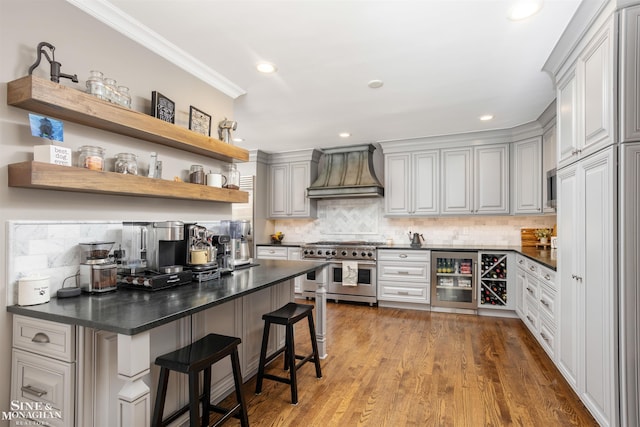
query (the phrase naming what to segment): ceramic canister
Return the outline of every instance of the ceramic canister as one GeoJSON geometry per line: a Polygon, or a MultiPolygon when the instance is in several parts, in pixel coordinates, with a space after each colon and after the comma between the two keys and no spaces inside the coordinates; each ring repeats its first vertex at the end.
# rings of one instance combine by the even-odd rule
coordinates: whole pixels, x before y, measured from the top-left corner
{"type": "Polygon", "coordinates": [[[49,276],[30,276],[19,279],[18,288],[18,305],[24,306],[29,305],[34,305],[49,302],[50,298],[50,285],[49,276]]]}

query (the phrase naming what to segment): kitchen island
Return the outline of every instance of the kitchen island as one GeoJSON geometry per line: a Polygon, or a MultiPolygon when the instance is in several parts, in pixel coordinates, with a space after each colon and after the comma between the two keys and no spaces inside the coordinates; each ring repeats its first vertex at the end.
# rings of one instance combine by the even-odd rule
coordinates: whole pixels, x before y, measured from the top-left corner
{"type": "MultiPolygon", "coordinates": [[[[292,278],[314,271],[323,271],[327,263],[317,262],[259,260],[259,265],[234,272],[220,279],[152,292],[125,289],[102,295],[83,295],[74,298],[60,299],[54,298],[48,303],[35,306],[9,306],[6,310],[17,315],[77,327],[74,340],[77,344],[77,401],[75,407],[75,422],[67,425],[85,425],[84,420],[91,419],[112,408],[118,414],[114,418],[119,426],[134,426],[149,425],[151,394],[145,379],[155,388],[156,381],[149,379],[152,361],[160,353],[188,344],[210,330],[221,328],[241,333],[243,337],[244,359],[243,375],[248,376],[255,370],[255,355],[247,356],[250,349],[260,348],[261,316],[268,310],[293,299],[292,278]],[[96,354],[101,335],[112,342],[110,349],[117,357],[110,363],[117,366],[117,378],[122,385],[117,392],[117,399],[111,399],[104,410],[98,406],[87,408],[88,394],[95,403],[100,388],[105,388],[98,378],[90,378],[99,359],[107,356],[96,354]],[[173,340],[166,331],[180,331],[173,340]],[[226,312],[219,316],[218,310],[226,312]]],[[[318,282],[316,301],[316,329],[319,351],[326,358],[326,303],[325,274],[316,274],[318,282]]],[[[20,331],[14,325],[14,342],[20,331]]],[[[228,388],[221,379],[220,391],[228,388]]],[[[178,390],[176,395],[184,399],[178,390]]]]}

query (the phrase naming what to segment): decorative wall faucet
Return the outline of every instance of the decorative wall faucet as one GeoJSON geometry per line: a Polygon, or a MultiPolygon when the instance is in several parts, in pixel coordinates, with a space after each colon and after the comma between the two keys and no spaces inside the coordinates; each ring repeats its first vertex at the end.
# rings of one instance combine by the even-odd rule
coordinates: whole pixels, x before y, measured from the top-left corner
{"type": "Polygon", "coordinates": [[[58,83],[60,78],[65,78],[69,79],[73,82],[77,83],[78,79],[76,74],[73,75],[60,73],[61,63],[56,61],[54,55],[55,47],[51,44],[47,42],[40,42],[37,47],[37,60],[29,69],[27,74],[32,75],[33,70],[39,66],[43,54],[47,60],[50,64],[50,71],[51,81],[58,83]],[[48,48],[51,53],[51,58],[44,49],[44,48],[48,48]]]}

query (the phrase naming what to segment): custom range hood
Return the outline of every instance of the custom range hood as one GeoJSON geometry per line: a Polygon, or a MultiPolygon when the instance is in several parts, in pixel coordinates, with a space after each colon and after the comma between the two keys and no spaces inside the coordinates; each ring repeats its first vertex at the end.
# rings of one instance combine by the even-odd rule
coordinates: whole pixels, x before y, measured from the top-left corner
{"type": "Polygon", "coordinates": [[[333,198],[380,197],[384,196],[384,189],[380,182],[375,175],[373,164],[373,154],[375,147],[371,144],[364,145],[332,148],[323,150],[323,155],[320,162],[322,168],[316,180],[307,190],[307,197],[312,199],[333,198]]]}

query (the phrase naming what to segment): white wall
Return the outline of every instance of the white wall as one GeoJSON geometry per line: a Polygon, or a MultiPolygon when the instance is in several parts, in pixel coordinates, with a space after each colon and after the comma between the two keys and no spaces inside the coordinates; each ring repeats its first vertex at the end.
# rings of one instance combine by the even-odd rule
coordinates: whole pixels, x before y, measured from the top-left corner
{"type": "MultiPolygon", "coordinates": [[[[187,128],[189,106],[193,105],[213,116],[213,129],[223,117],[233,118],[233,103],[231,99],[77,9],[63,0],[0,0],[0,42],[2,46],[2,60],[0,64],[0,176],[0,238],[0,307],[6,307],[8,286],[8,252],[7,220],[58,221],[186,220],[212,220],[230,218],[230,204],[116,196],[11,188],[7,184],[7,164],[32,160],[33,146],[43,141],[30,135],[27,111],[6,105],[6,83],[26,75],[29,67],[36,60],[36,46],[43,41],[54,44],[56,61],[62,62],[62,73],[78,74],[81,84],[74,84],[67,80],[60,83],[84,90],[84,82],[90,70],[99,70],[131,88],[134,110],[149,112],[151,91],[158,90],[177,103],[177,124],[187,128]]],[[[163,177],[169,179],[182,174],[194,163],[203,164],[206,169],[223,166],[215,160],[166,147],[65,122],[65,146],[75,149],[84,144],[104,146],[111,162],[115,154],[124,151],[139,154],[142,168],[146,168],[150,151],[157,151],[164,164],[163,177]]],[[[9,408],[11,330],[11,315],[0,309],[0,412],[9,408]]],[[[49,68],[45,58],[34,74],[48,79],[49,68]]],[[[41,238],[46,242],[48,235],[41,238]]]]}

